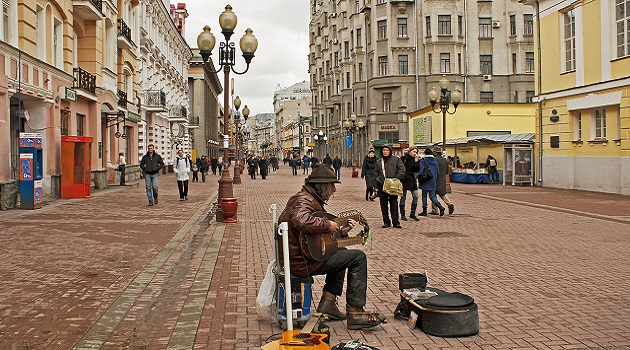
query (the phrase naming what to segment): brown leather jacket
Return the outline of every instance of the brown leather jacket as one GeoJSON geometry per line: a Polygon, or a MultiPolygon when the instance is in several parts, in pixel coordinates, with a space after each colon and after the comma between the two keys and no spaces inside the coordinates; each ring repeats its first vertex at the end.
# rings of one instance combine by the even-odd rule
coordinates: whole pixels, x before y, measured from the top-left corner
{"type": "MultiPolygon", "coordinates": [[[[334,233],[331,229],[331,224],[328,219],[312,216],[312,213],[319,211],[325,211],[323,207],[325,203],[323,199],[319,196],[313,188],[308,185],[304,185],[300,191],[289,199],[285,208],[278,219],[278,223],[284,222],[288,222],[289,240],[289,254],[291,275],[305,277],[321,266],[323,262],[314,260],[309,257],[308,250],[305,239],[305,235],[312,234],[323,234],[334,233]]],[[[280,256],[282,257],[282,244],[280,240],[279,245],[280,256]]]]}

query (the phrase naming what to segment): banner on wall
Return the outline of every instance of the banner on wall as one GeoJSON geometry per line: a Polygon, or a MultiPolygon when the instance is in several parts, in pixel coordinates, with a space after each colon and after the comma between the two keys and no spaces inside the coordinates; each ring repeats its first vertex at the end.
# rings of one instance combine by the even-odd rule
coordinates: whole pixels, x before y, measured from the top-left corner
{"type": "Polygon", "coordinates": [[[431,117],[427,116],[422,117],[418,117],[413,119],[413,144],[427,144],[431,142],[431,117]]]}

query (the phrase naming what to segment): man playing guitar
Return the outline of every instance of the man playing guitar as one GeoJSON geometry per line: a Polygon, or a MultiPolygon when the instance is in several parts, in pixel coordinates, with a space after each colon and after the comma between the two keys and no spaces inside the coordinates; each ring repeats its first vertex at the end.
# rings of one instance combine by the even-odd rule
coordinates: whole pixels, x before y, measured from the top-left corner
{"type": "Polygon", "coordinates": [[[304,277],[315,275],[326,275],[322,298],[316,311],[325,314],[332,320],[343,320],[347,318],[347,327],[352,330],[369,329],[387,321],[376,311],[365,311],[367,284],[367,257],[363,251],[340,248],[324,260],[315,259],[309,251],[307,236],[312,240],[322,235],[336,236],[340,232],[343,237],[356,225],[356,221],[352,219],[345,220],[341,226],[335,221],[313,214],[325,211],[323,207],[326,202],[335,192],[335,183],[340,183],[331,167],[324,165],[317,165],[306,179],[302,189],[288,200],[286,207],[278,219],[278,223],[288,222],[289,256],[291,273],[295,276],[304,277]],[[347,315],[338,308],[336,298],[342,294],[346,271],[348,276],[346,296],[346,307],[347,315]]]}

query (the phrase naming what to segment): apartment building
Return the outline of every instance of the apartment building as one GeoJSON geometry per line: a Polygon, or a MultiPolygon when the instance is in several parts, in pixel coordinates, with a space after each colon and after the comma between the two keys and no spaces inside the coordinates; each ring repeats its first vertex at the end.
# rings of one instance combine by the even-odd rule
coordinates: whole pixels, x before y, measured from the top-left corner
{"type": "Polygon", "coordinates": [[[563,2],[542,0],[538,1],[526,1],[538,15],[536,22],[541,34],[536,42],[540,49],[536,70],[537,91],[535,99],[537,103],[537,143],[538,183],[544,186],[598,191],[630,195],[630,0],[596,0],[587,2],[569,1],[563,2]]]}
{"type": "Polygon", "coordinates": [[[275,156],[283,158],[295,151],[303,155],[313,148],[308,146],[311,142],[311,117],[312,109],[310,85],[309,82],[304,81],[285,88],[278,87],[274,93],[275,135],[275,140],[280,152],[276,151],[275,156]]]}
{"type": "Polygon", "coordinates": [[[338,153],[343,151],[345,137],[354,133],[364,148],[370,147],[372,139],[385,140],[391,143],[405,143],[408,133],[408,114],[429,105],[427,94],[445,74],[454,87],[463,93],[463,103],[526,103],[534,96],[534,52],[533,11],[531,7],[510,1],[472,1],[358,0],[311,0],[309,74],[310,72],[313,109],[313,127],[327,131],[329,148],[338,153]],[[365,126],[357,130],[344,127],[352,120],[365,126]]]}
{"type": "MultiPolygon", "coordinates": [[[[173,21],[168,2],[157,0],[78,0],[70,2],[26,0],[8,0],[2,2],[3,14],[0,18],[0,153],[6,155],[8,161],[0,163],[0,208],[7,209],[16,206],[20,176],[19,134],[24,133],[42,134],[42,162],[36,165],[43,176],[39,187],[43,196],[60,197],[64,175],[99,189],[117,181],[116,161],[119,151],[126,151],[128,180],[140,177],[139,158],[145,152],[147,143],[154,142],[167,161],[175,139],[164,136],[171,134],[174,120],[183,122],[182,127],[186,126],[188,112],[187,63],[191,53],[173,21]],[[85,153],[81,160],[87,167],[85,172],[64,173],[62,164],[67,158],[62,149],[62,136],[67,136],[84,144],[85,153]]],[[[177,15],[184,18],[180,7],[177,15]]]]}

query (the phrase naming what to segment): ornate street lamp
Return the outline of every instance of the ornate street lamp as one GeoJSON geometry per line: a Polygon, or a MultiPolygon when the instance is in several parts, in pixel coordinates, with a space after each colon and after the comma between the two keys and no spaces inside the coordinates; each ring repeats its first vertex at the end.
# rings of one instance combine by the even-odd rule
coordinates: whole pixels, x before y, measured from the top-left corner
{"type": "Polygon", "coordinates": [[[315,134],[314,139],[314,140],[320,144],[320,155],[322,158],[323,161],[323,153],[322,149],[328,140],[328,138],[322,130],[319,130],[319,132],[315,134]]]}
{"type": "Polygon", "coordinates": [[[438,113],[442,113],[443,118],[442,121],[442,149],[445,154],[446,151],[446,117],[447,113],[452,115],[455,113],[458,106],[461,102],[462,96],[459,90],[450,91],[449,88],[450,83],[445,74],[439,82],[441,93],[437,91],[435,87],[428,93],[429,100],[431,104],[433,112],[438,113]],[[435,106],[439,102],[440,110],[435,110],[435,106]],[[454,108],[451,112],[449,108],[452,102],[454,108]]]}
{"type": "Polygon", "coordinates": [[[239,153],[239,145],[241,141],[241,130],[240,126],[247,122],[248,117],[250,113],[249,109],[246,104],[242,112],[244,120],[242,123],[239,113],[238,115],[238,109],[241,103],[240,98],[237,96],[234,102],[237,112],[234,117],[235,133],[236,152],[235,161],[233,181],[234,184],[241,184],[240,174],[241,170],[240,158],[239,153]],[[238,106],[236,105],[238,100],[238,106]]]}
{"type": "MultiPolygon", "coordinates": [[[[245,34],[239,41],[239,45],[244,59],[247,65],[243,72],[238,72],[234,70],[235,60],[235,44],[230,39],[237,24],[237,17],[232,11],[232,7],[227,5],[224,12],[219,16],[219,22],[225,41],[220,42],[219,53],[219,69],[215,69],[208,61],[216,42],[215,38],[209,26],[205,26],[202,33],[197,37],[197,44],[206,69],[213,73],[217,73],[223,68],[224,76],[224,129],[223,160],[225,165],[228,160],[229,138],[229,77],[230,71],[240,75],[247,72],[251,61],[258,46],[258,42],[250,28],[246,29],[245,34]]],[[[222,198],[233,197],[232,179],[230,177],[228,166],[223,166],[223,172],[219,180],[218,201],[222,198]]],[[[217,211],[217,221],[223,221],[224,217],[219,204],[217,211]]]]}

